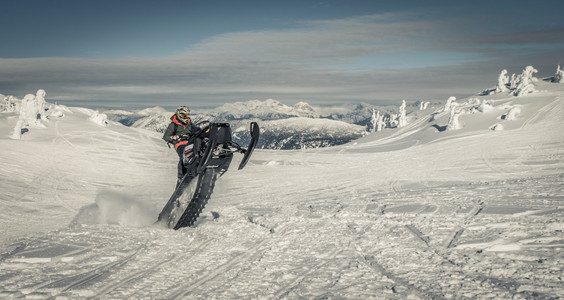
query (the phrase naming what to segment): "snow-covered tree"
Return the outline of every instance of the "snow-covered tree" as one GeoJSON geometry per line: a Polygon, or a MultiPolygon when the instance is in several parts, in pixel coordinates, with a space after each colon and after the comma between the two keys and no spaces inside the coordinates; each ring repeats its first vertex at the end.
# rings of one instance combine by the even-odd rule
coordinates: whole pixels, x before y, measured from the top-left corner
{"type": "Polygon", "coordinates": [[[376,130],[379,131],[384,130],[382,129],[386,128],[386,121],[384,119],[384,114],[381,114],[378,110],[377,119],[377,125],[376,130]]]}
{"type": "Polygon", "coordinates": [[[446,129],[449,130],[454,130],[461,129],[462,127],[459,121],[459,116],[463,114],[463,110],[456,110],[456,107],[452,106],[454,107],[451,108],[449,121],[446,129]]]}
{"type": "MultiPolygon", "coordinates": [[[[376,111],[373,107],[372,110],[372,115],[371,120],[369,124],[370,124],[370,132],[376,132],[377,130],[377,116],[376,111]]],[[[378,112],[378,117],[379,115],[379,110],[378,112]]]]}
{"type": "Polygon", "coordinates": [[[448,98],[443,110],[443,112],[447,112],[451,110],[451,108],[456,100],[456,97],[452,96],[448,98]]]}
{"type": "Polygon", "coordinates": [[[399,113],[398,126],[397,126],[398,128],[405,127],[407,124],[407,118],[406,105],[406,101],[404,100],[403,99],[402,104],[399,109],[399,113]]]}
{"type": "Polygon", "coordinates": [[[428,101],[421,101],[420,104],[420,110],[426,110],[430,104],[430,102],[428,101]]]}
{"type": "Polygon", "coordinates": [[[398,115],[396,114],[390,114],[386,119],[386,123],[390,125],[388,126],[391,128],[398,127],[399,122],[398,121],[398,115]]]}
{"type": "Polygon", "coordinates": [[[477,108],[478,111],[481,112],[485,112],[489,111],[493,109],[493,105],[491,101],[485,100],[480,103],[480,104],[477,108]]]}
{"type": "Polygon", "coordinates": [[[15,112],[19,110],[19,105],[21,101],[15,97],[13,96],[5,96],[1,94],[0,95],[0,112],[15,112]]]}
{"type": "Polygon", "coordinates": [[[558,64],[556,72],[553,78],[552,82],[560,83],[564,83],[564,69],[563,71],[560,67],[558,64]]]}
{"type": "Polygon", "coordinates": [[[45,90],[41,89],[39,89],[36,93],[35,99],[35,103],[38,114],[38,118],[45,120],[47,119],[45,111],[45,107],[46,103],[45,98],[46,94],[45,90]]]}
{"type": "Polygon", "coordinates": [[[499,93],[507,91],[507,85],[509,82],[509,78],[507,74],[508,73],[506,69],[502,70],[498,78],[498,82],[495,91],[495,93],[499,93]]]}
{"type": "Polygon", "coordinates": [[[381,114],[380,111],[376,111],[373,107],[372,111],[372,115],[370,123],[370,132],[377,132],[382,130],[386,127],[386,123],[384,120],[384,114],[381,114]]]}
{"type": "Polygon", "coordinates": [[[515,120],[517,117],[521,112],[521,111],[520,107],[516,106],[510,108],[508,112],[504,115],[501,117],[505,120],[515,120]]]}
{"type": "Polygon", "coordinates": [[[19,119],[16,124],[14,128],[13,133],[11,137],[13,139],[20,139],[26,124],[25,123],[23,119],[19,119]]]}
{"type": "Polygon", "coordinates": [[[23,132],[27,131],[30,128],[46,128],[44,124],[40,122],[47,119],[45,111],[45,98],[46,92],[42,89],[37,91],[36,95],[28,94],[20,101],[16,98],[11,96],[7,97],[3,102],[5,111],[19,111],[19,117],[11,137],[14,139],[20,139],[23,132]]]}
{"type": "Polygon", "coordinates": [[[89,120],[101,126],[108,126],[109,123],[107,119],[107,115],[102,113],[97,112],[99,111],[94,111],[90,117],[89,120]]]}
{"type": "Polygon", "coordinates": [[[531,66],[527,66],[523,71],[521,75],[518,77],[515,90],[512,92],[516,96],[522,96],[531,93],[536,92],[534,82],[538,80],[537,78],[533,77],[533,74],[539,72],[535,68],[531,66]]]}
{"type": "Polygon", "coordinates": [[[37,97],[32,94],[27,94],[21,102],[20,107],[20,114],[19,119],[23,121],[23,126],[29,126],[39,128],[46,128],[40,121],[45,112],[44,108],[45,104],[44,95],[44,91],[39,89],[37,97]],[[41,94],[40,91],[43,91],[41,94]]]}
{"type": "Polygon", "coordinates": [[[519,77],[514,73],[513,73],[510,79],[510,88],[511,90],[515,90],[517,88],[518,80],[519,77]]]}

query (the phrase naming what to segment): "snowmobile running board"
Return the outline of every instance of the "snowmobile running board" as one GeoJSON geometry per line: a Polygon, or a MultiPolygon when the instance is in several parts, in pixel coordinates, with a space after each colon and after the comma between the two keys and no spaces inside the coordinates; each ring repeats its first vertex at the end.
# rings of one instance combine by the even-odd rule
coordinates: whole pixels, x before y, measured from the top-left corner
{"type": "Polygon", "coordinates": [[[169,228],[176,230],[183,227],[193,226],[205,206],[210,198],[214,188],[216,180],[224,174],[228,169],[233,157],[233,153],[238,152],[243,153],[244,155],[239,165],[239,170],[243,169],[249,160],[258,141],[260,134],[260,128],[256,122],[251,122],[250,129],[251,140],[247,148],[243,148],[232,141],[231,129],[229,123],[211,123],[209,129],[209,136],[202,138],[202,149],[199,149],[199,162],[194,171],[189,171],[185,174],[161,212],[158,217],[157,223],[164,223],[169,228]]]}

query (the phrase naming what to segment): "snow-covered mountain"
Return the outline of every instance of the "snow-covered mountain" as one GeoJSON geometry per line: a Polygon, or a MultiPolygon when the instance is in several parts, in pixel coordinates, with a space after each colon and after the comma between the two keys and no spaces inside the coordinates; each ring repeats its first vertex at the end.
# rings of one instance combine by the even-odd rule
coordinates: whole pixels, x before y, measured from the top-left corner
{"type": "MultiPolygon", "coordinates": [[[[232,168],[218,180],[213,194],[195,227],[172,231],[152,224],[175,187],[177,154],[165,145],[157,132],[131,127],[104,118],[105,112],[52,105],[43,90],[20,99],[1,96],[0,100],[11,99],[17,108],[0,112],[0,298],[118,299],[125,298],[191,299],[196,298],[235,299],[277,298],[412,299],[557,299],[564,294],[562,279],[564,228],[564,172],[564,84],[536,80],[530,93],[517,96],[510,91],[451,100],[436,109],[424,110],[406,126],[375,132],[340,146],[289,151],[256,149],[248,165],[241,172],[232,168]]],[[[325,119],[312,119],[321,126],[329,126],[325,119]]],[[[288,119],[298,123],[310,118],[296,117],[288,119]]]]}
{"type": "MultiPolygon", "coordinates": [[[[347,143],[360,137],[366,133],[363,126],[354,125],[339,121],[324,119],[316,119],[295,117],[294,118],[266,121],[260,122],[261,130],[261,136],[258,147],[264,149],[302,149],[326,147],[338,145],[347,143]]],[[[238,141],[241,145],[246,145],[250,140],[248,132],[248,122],[235,122],[240,125],[233,128],[234,140],[238,141]]]]}
{"type": "MultiPolygon", "coordinates": [[[[369,129],[372,116],[372,110],[376,109],[388,117],[388,127],[394,127],[398,124],[390,124],[390,119],[397,114],[398,107],[376,107],[368,104],[348,105],[329,107],[314,107],[305,102],[299,102],[292,106],[286,105],[276,100],[268,99],[264,101],[254,100],[243,102],[228,103],[214,109],[201,111],[193,111],[192,120],[195,123],[205,120],[231,123],[234,128],[248,127],[249,122],[257,120],[262,129],[262,138],[258,143],[258,148],[285,150],[334,146],[346,143],[365,135],[369,129]]],[[[163,133],[169,123],[173,112],[169,112],[158,106],[140,111],[130,112],[120,110],[104,111],[109,119],[136,128],[143,128],[163,133]]],[[[409,118],[416,119],[420,113],[420,102],[416,102],[409,106],[409,118]]],[[[426,107],[426,111],[444,105],[444,101],[436,101],[426,107]]],[[[235,135],[235,141],[243,145],[247,142],[247,138],[239,138],[243,135],[235,135]]]]}
{"type": "Polygon", "coordinates": [[[294,117],[303,117],[318,118],[319,115],[312,106],[305,102],[300,102],[292,106],[285,105],[278,101],[271,99],[264,100],[266,101],[254,100],[243,102],[227,103],[209,112],[209,115],[215,118],[226,120],[257,119],[264,120],[276,120],[294,117]]]}

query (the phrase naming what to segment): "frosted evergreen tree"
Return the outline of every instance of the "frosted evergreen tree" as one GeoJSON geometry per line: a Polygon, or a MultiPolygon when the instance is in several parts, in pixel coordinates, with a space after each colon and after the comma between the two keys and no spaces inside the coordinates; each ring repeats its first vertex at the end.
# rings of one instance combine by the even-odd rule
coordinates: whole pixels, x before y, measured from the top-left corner
{"type": "Polygon", "coordinates": [[[370,123],[370,132],[377,132],[383,130],[386,126],[386,124],[384,120],[384,114],[381,114],[380,111],[376,111],[375,109],[372,109],[372,117],[370,123]]]}
{"type": "Polygon", "coordinates": [[[477,108],[478,111],[481,112],[486,112],[492,110],[494,107],[492,101],[485,100],[481,102],[481,103],[477,108]]]}
{"type": "Polygon", "coordinates": [[[107,117],[107,115],[102,113],[99,113],[99,111],[93,111],[90,117],[89,116],[89,120],[101,126],[108,126],[109,124],[107,117]]]}
{"type": "Polygon", "coordinates": [[[516,106],[511,108],[510,109],[506,114],[502,116],[502,119],[507,120],[516,120],[518,115],[522,112],[521,111],[520,107],[516,106]]]}
{"type": "Polygon", "coordinates": [[[398,127],[398,115],[396,114],[391,114],[387,119],[387,125],[388,123],[390,128],[398,127]]]}
{"type": "Polygon", "coordinates": [[[459,116],[462,115],[463,111],[462,110],[456,111],[456,107],[452,107],[450,112],[450,116],[449,121],[447,126],[447,130],[454,130],[461,129],[462,127],[459,121],[459,116]]]}
{"type": "MultiPolygon", "coordinates": [[[[376,112],[376,111],[373,107],[372,109],[372,117],[370,123],[371,127],[370,128],[370,132],[372,132],[372,133],[377,131],[377,124],[378,118],[376,112]]],[[[378,117],[379,115],[379,110],[378,112],[378,117]]]]}
{"type": "Polygon", "coordinates": [[[45,107],[46,103],[45,98],[46,94],[45,90],[41,89],[39,89],[36,93],[35,99],[34,104],[35,102],[37,112],[38,114],[38,118],[45,120],[47,119],[45,112],[45,107]]]}
{"type": "Polygon", "coordinates": [[[19,118],[14,128],[11,138],[16,139],[21,139],[21,135],[24,129],[33,128],[46,128],[40,121],[44,115],[45,111],[45,102],[44,97],[46,92],[42,90],[38,90],[36,97],[32,94],[27,94],[21,101],[19,108],[19,118]]]}
{"type": "Polygon", "coordinates": [[[13,133],[11,137],[13,139],[21,139],[22,132],[22,128],[23,130],[25,124],[23,119],[19,119],[16,124],[14,128],[13,133]]]}
{"type": "Polygon", "coordinates": [[[517,87],[519,77],[514,73],[513,73],[510,80],[510,88],[511,90],[515,90],[517,87]]]}
{"type": "Polygon", "coordinates": [[[453,102],[456,101],[456,97],[452,96],[448,98],[443,110],[443,112],[447,112],[450,111],[452,106],[453,106],[453,102]]]}
{"type": "Polygon", "coordinates": [[[507,74],[508,73],[506,69],[502,70],[498,78],[498,82],[496,88],[495,93],[499,93],[507,91],[507,85],[509,82],[509,78],[507,74]]]}
{"type": "Polygon", "coordinates": [[[428,107],[430,103],[429,101],[422,101],[420,104],[420,110],[426,110],[428,107]]]}
{"type": "Polygon", "coordinates": [[[21,126],[29,126],[39,128],[46,128],[40,121],[44,113],[44,109],[45,101],[43,97],[45,93],[38,93],[43,96],[37,97],[32,94],[27,94],[22,101],[20,105],[20,114],[19,119],[23,121],[21,126]]]}
{"type": "Polygon", "coordinates": [[[556,72],[553,78],[552,82],[559,83],[564,83],[564,69],[563,71],[560,67],[558,64],[556,72]]]}
{"type": "Polygon", "coordinates": [[[13,96],[5,96],[1,94],[0,95],[0,112],[15,112],[19,110],[19,105],[21,101],[15,97],[13,96]]]}
{"type": "Polygon", "coordinates": [[[386,121],[384,119],[384,114],[381,114],[378,110],[377,119],[377,131],[380,131],[386,128],[386,121]]]}
{"type": "Polygon", "coordinates": [[[533,76],[533,74],[538,72],[538,70],[537,70],[531,66],[527,66],[519,77],[518,80],[517,85],[514,92],[512,93],[516,96],[522,96],[531,93],[536,92],[536,90],[534,84],[534,82],[538,80],[533,76]]]}
{"type": "Polygon", "coordinates": [[[404,100],[403,99],[402,104],[399,109],[399,113],[398,128],[404,127],[407,125],[406,106],[406,101],[404,100]]]}

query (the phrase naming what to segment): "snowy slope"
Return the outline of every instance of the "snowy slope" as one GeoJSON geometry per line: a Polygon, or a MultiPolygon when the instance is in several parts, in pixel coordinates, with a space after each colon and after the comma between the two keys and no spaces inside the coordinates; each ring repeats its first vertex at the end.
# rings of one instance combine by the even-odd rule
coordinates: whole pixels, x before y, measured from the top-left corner
{"type": "Polygon", "coordinates": [[[163,144],[158,134],[111,123],[105,127],[89,121],[89,113],[77,108],[56,120],[43,121],[47,128],[29,130],[18,141],[8,138],[17,119],[14,113],[0,113],[1,190],[0,297],[44,298],[169,298],[266,299],[339,298],[354,299],[459,298],[555,298],[563,296],[562,271],[564,264],[564,188],[564,85],[537,81],[538,92],[517,98],[506,93],[458,100],[458,130],[447,130],[451,111],[432,113],[401,129],[378,132],[339,147],[291,151],[256,150],[244,171],[229,170],[218,182],[214,194],[196,227],[173,231],[153,226],[152,222],[174,188],[176,155],[163,144]],[[474,110],[487,100],[487,109],[474,110]]]}

